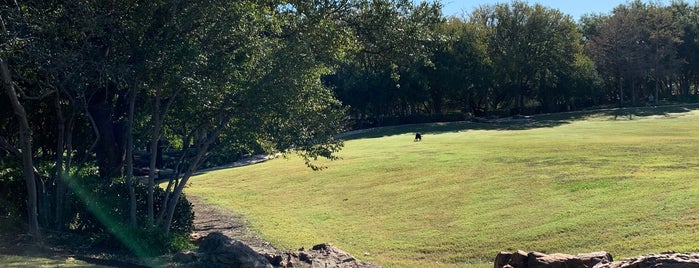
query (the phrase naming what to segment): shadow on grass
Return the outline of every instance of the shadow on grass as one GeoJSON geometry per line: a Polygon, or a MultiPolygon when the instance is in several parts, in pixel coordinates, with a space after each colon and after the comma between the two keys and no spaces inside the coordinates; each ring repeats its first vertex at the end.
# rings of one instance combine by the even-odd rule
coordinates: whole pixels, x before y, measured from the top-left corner
{"type": "Polygon", "coordinates": [[[46,252],[44,253],[36,253],[20,255],[8,255],[0,254],[0,261],[2,261],[4,267],[80,267],[89,268],[106,267],[129,268],[150,268],[147,266],[123,261],[115,260],[103,259],[85,256],[75,255],[61,255],[56,253],[46,252]]]}
{"type": "Polygon", "coordinates": [[[344,140],[348,140],[370,138],[377,138],[412,133],[435,134],[473,130],[526,130],[531,129],[555,127],[594,117],[601,118],[607,118],[610,120],[633,120],[640,117],[659,116],[668,116],[672,114],[679,114],[688,112],[699,109],[699,104],[682,104],[680,105],[674,105],[651,107],[639,107],[623,108],[601,109],[528,116],[522,116],[503,118],[475,118],[471,121],[439,123],[414,124],[382,127],[352,131],[347,133],[342,134],[337,137],[344,140]]]}
{"type": "MultiPolygon", "coordinates": [[[[83,244],[84,237],[68,233],[45,231],[38,242],[25,234],[25,230],[19,227],[0,229],[0,267],[114,267],[145,268],[150,267],[141,264],[133,257],[122,251],[99,249],[87,247],[83,244]]],[[[0,218],[0,227],[9,222],[15,222],[11,220],[0,218]]]]}

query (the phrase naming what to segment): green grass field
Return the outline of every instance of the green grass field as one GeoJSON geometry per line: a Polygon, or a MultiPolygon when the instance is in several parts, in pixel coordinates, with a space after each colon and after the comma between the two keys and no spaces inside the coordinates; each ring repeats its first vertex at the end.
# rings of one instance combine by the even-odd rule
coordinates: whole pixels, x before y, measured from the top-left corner
{"type": "Polygon", "coordinates": [[[699,251],[699,110],[695,107],[619,110],[539,116],[533,121],[514,124],[490,124],[462,123],[415,125],[385,128],[351,136],[341,154],[342,160],[322,163],[329,168],[319,172],[311,171],[297,158],[279,159],[256,165],[212,172],[193,178],[187,192],[229,210],[246,215],[257,231],[279,248],[309,247],[320,242],[330,242],[364,260],[388,267],[441,267],[470,266],[489,267],[497,252],[516,250],[573,253],[607,250],[617,258],[664,251],[699,251]],[[412,142],[415,130],[424,133],[423,142],[412,142]]]}

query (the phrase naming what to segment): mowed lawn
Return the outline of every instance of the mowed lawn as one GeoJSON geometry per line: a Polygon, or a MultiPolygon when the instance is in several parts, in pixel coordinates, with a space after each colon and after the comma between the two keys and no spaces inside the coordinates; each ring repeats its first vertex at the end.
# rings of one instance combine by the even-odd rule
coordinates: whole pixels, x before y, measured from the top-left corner
{"type": "Polygon", "coordinates": [[[244,214],[257,231],[279,248],[286,249],[305,247],[328,241],[364,260],[388,267],[442,267],[469,266],[492,267],[492,261],[498,252],[516,250],[571,253],[608,251],[617,258],[664,251],[699,251],[699,110],[664,114],[658,110],[654,116],[615,117],[610,114],[579,114],[562,119],[496,125],[490,124],[460,123],[405,126],[375,130],[364,138],[348,140],[341,154],[342,160],[322,163],[328,168],[317,173],[305,167],[302,161],[294,157],[277,159],[253,166],[210,172],[192,179],[186,194],[199,196],[212,203],[234,212],[244,214]],[[412,142],[415,129],[424,133],[422,142],[412,142]]]}

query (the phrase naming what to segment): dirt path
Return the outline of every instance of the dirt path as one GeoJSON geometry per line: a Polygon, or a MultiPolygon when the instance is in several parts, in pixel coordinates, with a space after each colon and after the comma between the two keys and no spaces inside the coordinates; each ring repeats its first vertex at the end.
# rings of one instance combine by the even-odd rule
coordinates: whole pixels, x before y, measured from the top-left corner
{"type": "Polygon", "coordinates": [[[195,214],[194,224],[195,228],[194,232],[199,236],[204,237],[212,232],[220,232],[229,237],[243,242],[259,253],[269,253],[280,252],[268,242],[263,239],[252,230],[248,222],[240,215],[218,208],[214,205],[210,204],[198,197],[194,196],[187,196],[188,200],[192,203],[195,214]]]}
{"type": "MultiPolygon", "coordinates": [[[[219,232],[233,239],[241,241],[255,250],[260,253],[271,253],[279,251],[253,231],[249,224],[242,215],[217,207],[196,196],[186,196],[192,205],[195,213],[194,224],[195,228],[194,230],[195,236],[204,237],[212,232],[219,232]]],[[[199,170],[198,173],[221,169],[232,168],[260,163],[279,156],[279,154],[273,155],[255,155],[235,162],[228,165],[220,166],[203,170],[199,170]]]]}

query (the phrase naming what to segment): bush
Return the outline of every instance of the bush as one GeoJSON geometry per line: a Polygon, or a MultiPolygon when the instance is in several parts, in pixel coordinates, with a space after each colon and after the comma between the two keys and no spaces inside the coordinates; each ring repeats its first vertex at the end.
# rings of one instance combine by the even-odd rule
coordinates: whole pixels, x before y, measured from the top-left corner
{"type": "Polygon", "coordinates": [[[26,183],[23,176],[21,167],[14,161],[5,159],[3,162],[3,167],[0,171],[0,217],[20,221],[26,222],[27,206],[27,192],[26,183]]]}
{"type": "MultiPolygon", "coordinates": [[[[143,228],[134,228],[129,225],[129,205],[128,187],[121,179],[108,184],[97,183],[101,180],[94,175],[76,179],[80,185],[73,184],[73,190],[79,198],[76,198],[74,216],[71,226],[73,230],[78,231],[90,236],[91,245],[97,247],[122,250],[138,251],[139,255],[153,256],[180,249],[183,245],[182,239],[192,233],[194,214],[191,204],[184,195],[181,196],[175,210],[175,214],[170,231],[170,235],[165,235],[161,227],[155,226],[143,228]]],[[[136,188],[137,210],[139,226],[146,226],[147,205],[147,187],[139,184],[136,188]]],[[[155,211],[156,215],[160,212],[162,201],[165,195],[164,189],[156,188],[154,192],[155,211]]]]}

